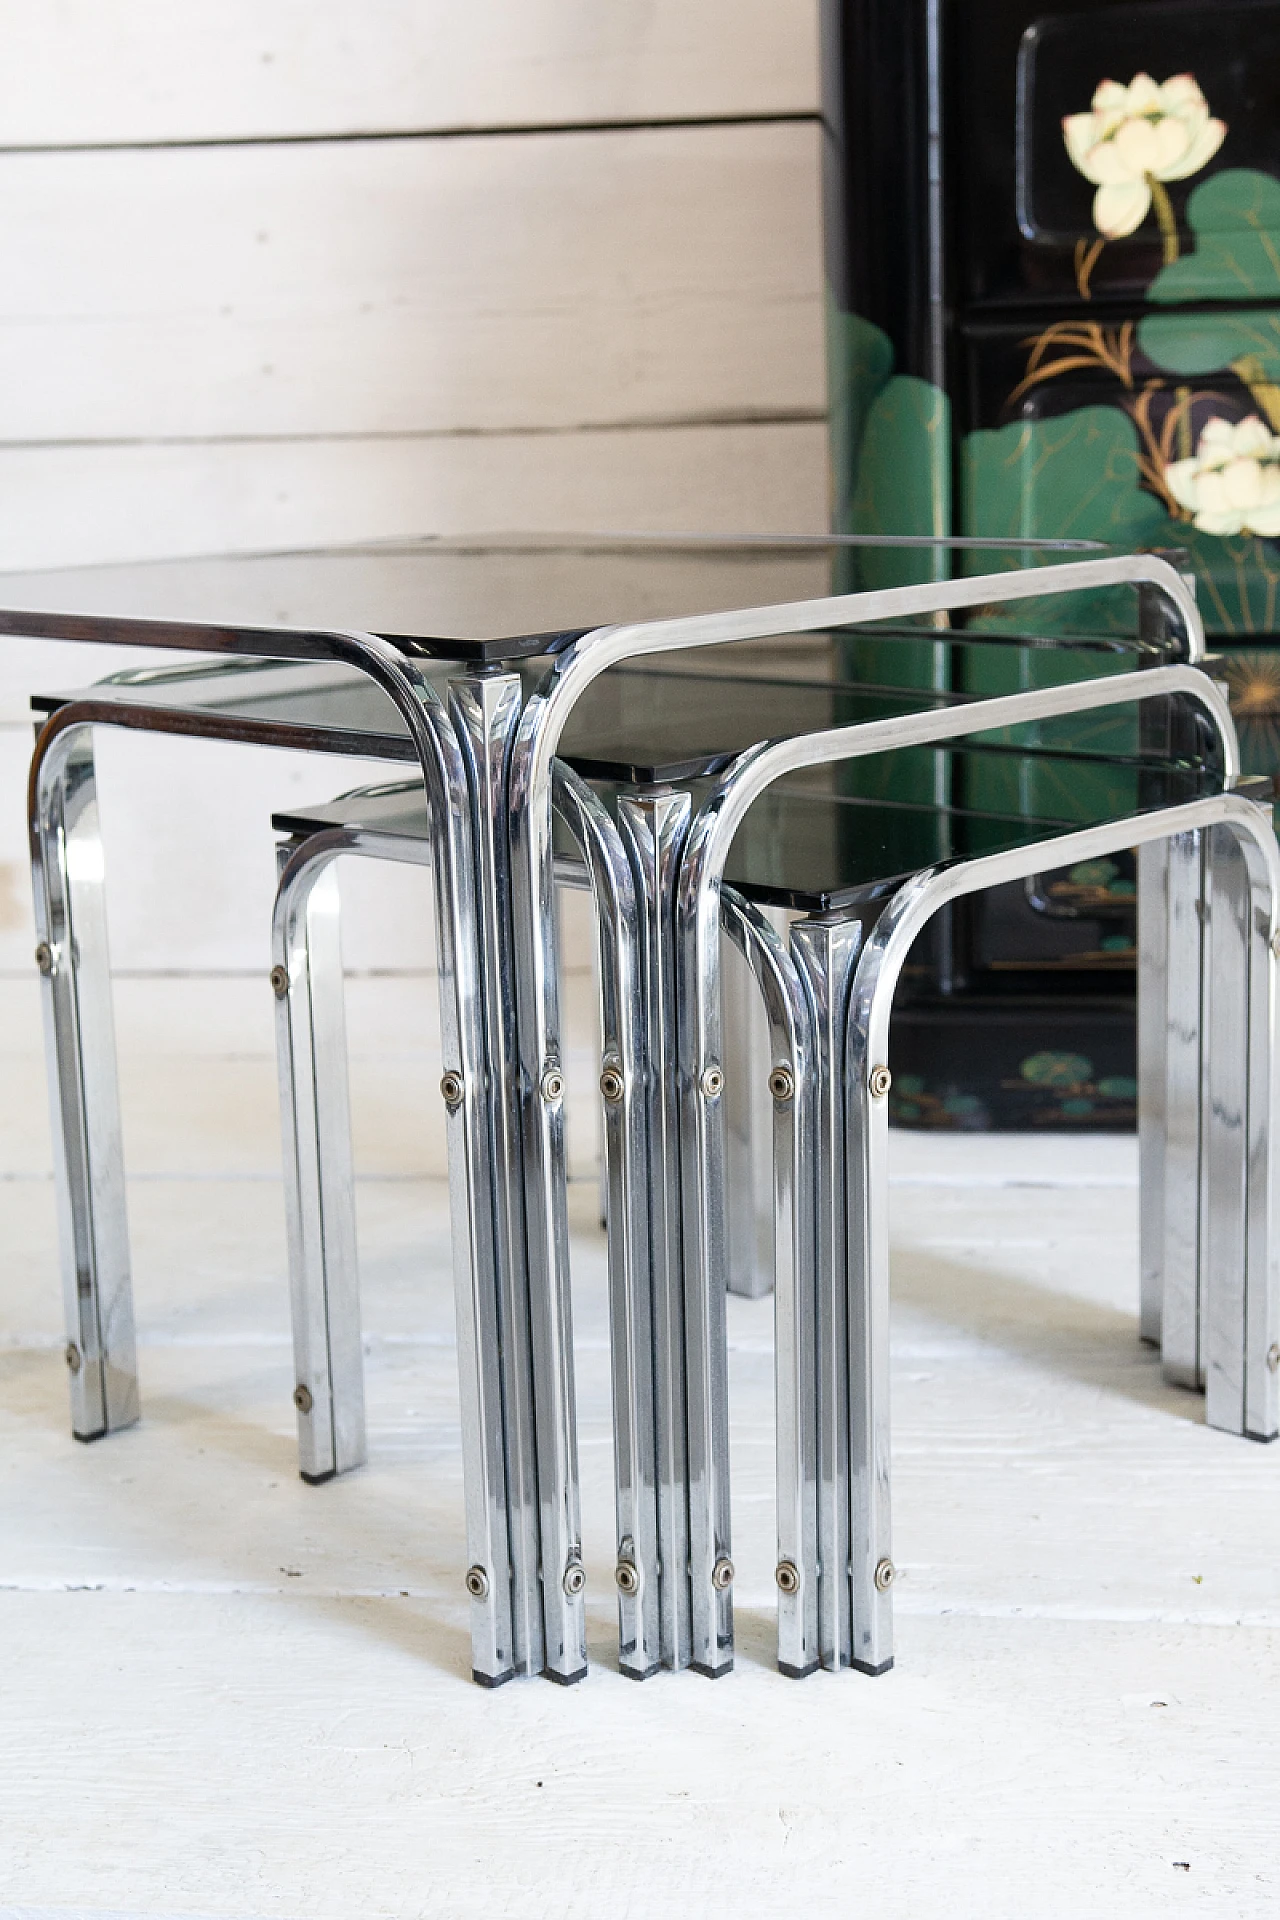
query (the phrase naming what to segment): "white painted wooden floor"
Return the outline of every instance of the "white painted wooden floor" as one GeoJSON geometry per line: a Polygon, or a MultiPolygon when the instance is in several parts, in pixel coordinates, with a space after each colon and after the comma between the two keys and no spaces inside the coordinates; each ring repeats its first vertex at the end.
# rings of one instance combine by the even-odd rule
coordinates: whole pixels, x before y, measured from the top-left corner
{"type": "Polygon", "coordinates": [[[314,1490],[296,1479],[267,989],[233,980],[174,983],[121,989],[145,1419],[135,1431],[85,1449],[68,1440],[34,983],[0,981],[0,1045],[10,1098],[0,1118],[0,1225],[8,1252],[1,1322],[0,1916],[133,1916],[301,1920],[773,1916],[1274,1916],[1279,1910],[1280,1453],[1206,1431],[1198,1399],[1167,1388],[1134,1334],[1136,1201],[1132,1141],[902,1138],[896,1146],[895,1446],[899,1653],[893,1674],[783,1680],[772,1670],[770,1305],[731,1303],[739,1666],[726,1681],[666,1675],[637,1688],[613,1669],[603,1248],[589,1181],[575,1189],[578,1346],[593,1673],[576,1691],[528,1681],[488,1695],[469,1684],[446,1230],[441,1182],[416,1175],[410,1071],[384,1072],[368,1024],[355,1023],[372,1464],[356,1478],[314,1490]]]}

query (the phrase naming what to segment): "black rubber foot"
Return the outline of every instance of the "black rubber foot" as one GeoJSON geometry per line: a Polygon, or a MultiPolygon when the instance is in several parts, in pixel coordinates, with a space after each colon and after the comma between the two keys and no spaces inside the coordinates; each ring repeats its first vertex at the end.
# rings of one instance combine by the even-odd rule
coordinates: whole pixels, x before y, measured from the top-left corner
{"type": "Polygon", "coordinates": [[[821,1661],[816,1659],[802,1667],[794,1666],[778,1661],[778,1670],[783,1676],[795,1680],[803,1679],[819,1669],[821,1665],[821,1661]]]}
{"type": "Polygon", "coordinates": [[[875,1677],[885,1673],[892,1669],[894,1662],[893,1657],[878,1665],[874,1665],[856,1660],[851,1661],[851,1665],[854,1670],[870,1676],[875,1677]]]}
{"type": "Polygon", "coordinates": [[[300,1478],[308,1485],[321,1485],[338,1476],[336,1468],[321,1473],[311,1474],[300,1470],[300,1478]]]}
{"type": "Polygon", "coordinates": [[[1258,1444],[1269,1444],[1277,1438],[1277,1434],[1266,1434],[1248,1433],[1247,1431],[1244,1437],[1258,1444]]]}
{"type": "Polygon", "coordinates": [[[724,1677],[733,1671],[733,1661],[731,1660],[716,1669],[697,1662],[690,1662],[690,1670],[712,1680],[724,1677]]]}
{"type": "Polygon", "coordinates": [[[561,1674],[549,1668],[543,1668],[543,1676],[557,1684],[566,1687],[572,1686],[586,1679],[589,1669],[585,1664],[580,1670],[568,1675],[561,1674]]]}
{"type": "Polygon", "coordinates": [[[624,1666],[618,1668],[622,1676],[638,1682],[645,1681],[661,1671],[661,1663],[655,1663],[645,1670],[640,1671],[624,1666]]]}
{"type": "Polygon", "coordinates": [[[73,1439],[79,1443],[87,1445],[106,1437],[110,1430],[104,1427],[89,1433],[73,1431],[73,1439]]]}
{"type": "Polygon", "coordinates": [[[514,1669],[510,1669],[498,1675],[489,1675],[473,1670],[471,1679],[479,1686],[492,1690],[504,1685],[515,1677],[514,1669]]]}

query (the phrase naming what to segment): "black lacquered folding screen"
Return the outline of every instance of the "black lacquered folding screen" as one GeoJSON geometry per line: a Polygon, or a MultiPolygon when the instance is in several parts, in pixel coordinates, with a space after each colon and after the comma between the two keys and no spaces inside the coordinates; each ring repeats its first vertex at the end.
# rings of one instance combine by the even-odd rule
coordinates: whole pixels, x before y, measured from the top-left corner
{"type": "MultiPolygon", "coordinates": [[[[962,534],[980,539],[1059,536],[1186,552],[1213,650],[1222,653],[1248,771],[1280,772],[1280,5],[1274,0],[1067,1],[1048,9],[1019,0],[827,0],[824,14],[833,481],[838,528],[854,532],[962,534]]],[[[1111,861],[1000,895],[950,924],[922,962],[897,1031],[897,1118],[907,1123],[952,1126],[1113,1126],[1133,1123],[1134,881],[1129,863],[1111,861]]],[[[1054,656],[940,647],[924,637],[906,653],[860,642],[853,659],[862,674],[985,693],[1072,671],[1054,656]]],[[[873,584],[1020,562],[986,553],[880,555],[848,562],[848,583],[873,584]]],[[[1134,617],[1114,595],[1016,613],[1020,626],[1105,634],[1134,617]]],[[[951,807],[984,805],[981,771],[969,770],[970,790],[939,796],[951,807]]],[[[1010,618],[993,608],[968,623],[999,630],[1010,618]]]]}

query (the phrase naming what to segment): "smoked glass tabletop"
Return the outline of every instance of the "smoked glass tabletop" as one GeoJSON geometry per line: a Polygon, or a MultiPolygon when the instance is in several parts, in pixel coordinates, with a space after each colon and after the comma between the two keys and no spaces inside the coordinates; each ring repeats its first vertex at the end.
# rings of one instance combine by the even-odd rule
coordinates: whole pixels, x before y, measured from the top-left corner
{"type": "MultiPolygon", "coordinates": [[[[884,899],[914,871],[1042,842],[1091,825],[1127,819],[1221,791],[1224,774],[1213,758],[1175,750],[1191,719],[1181,699],[1151,702],[1165,724],[1134,730],[1126,751],[1109,754],[1024,744],[1011,731],[869,758],[860,764],[874,776],[883,762],[910,760],[911,783],[936,799],[889,799],[842,791],[844,766],[798,773],[777,783],[754,803],[735,838],[726,878],[757,902],[808,912],[848,909],[884,899]]],[[[275,828],[296,838],[337,826],[405,840],[425,839],[429,831],[421,782],[397,781],[273,816],[275,828]]],[[[596,782],[608,805],[618,790],[611,782],[596,782]]],[[[707,782],[692,785],[696,805],[707,790],[707,782]]],[[[573,856],[567,839],[557,851],[573,856]]]]}
{"type": "MultiPolygon", "coordinates": [[[[104,637],[127,639],[130,622],[106,602],[168,620],[223,606],[229,616],[294,618],[326,607],[335,626],[361,606],[363,627],[373,629],[371,614],[405,616],[413,603],[456,631],[468,615],[473,635],[519,608],[546,625],[511,644],[506,658],[531,692],[552,664],[551,649],[600,619],[647,618],[823,595],[847,559],[849,548],[825,539],[736,540],[513,537],[489,543],[418,543],[398,548],[86,570],[78,598],[99,611],[47,614],[45,631],[101,622],[104,637]]],[[[646,783],[704,777],[759,740],[962,703],[982,693],[1119,671],[1166,657],[1158,641],[1140,637],[1135,632],[1066,635],[896,624],[777,636],[628,663],[594,682],[575,709],[561,751],[586,776],[646,783]],[[853,631],[861,645],[874,641],[876,678],[850,650],[853,631]]],[[[152,715],[158,728],[409,762],[416,758],[403,720],[389,697],[357,669],[332,660],[253,658],[236,657],[130,667],[94,687],[36,695],[32,705],[46,713],[76,697],[152,715]]],[[[416,639],[420,667],[442,695],[454,673],[508,640],[416,639]],[[472,646],[471,658],[430,654],[427,648],[472,646]]],[[[963,561],[1079,559],[1080,545],[1010,543],[996,549],[961,547],[963,561]]],[[[40,624],[32,615],[0,614],[15,633],[40,624]]],[[[918,563],[920,542],[887,547],[918,563]]],[[[1115,589],[1114,595],[1134,610],[1132,589],[1115,589]]]]}
{"type": "MultiPolygon", "coordinates": [[[[760,661],[716,662],[719,671],[708,671],[701,652],[668,654],[654,667],[619,668],[591,684],[573,710],[561,744],[561,757],[586,777],[650,784],[709,777],[759,741],[970,704],[976,696],[961,692],[861,684],[841,678],[840,635],[805,637],[803,674],[789,678],[784,651],[765,671],[760,661]]],[[[211,666],[130,670],[110,681],[31,699],[36,712],[50,713],[72,702],[91,702],[99,718],[129,712],[137,725],[150,719],[155,729],[416,764],[417,755],[402,717],[387,695],[365,675],[341,665],[237,661],[211,666]]],[[[1036,730],[1056,742],[1103,751],[1126,751],[1133,721],[1104,713],[1042,723],[1036,730]]],[[[528,664],[522,672],[530,691],[542,674],[528,664]]],[[[447,669],[432,672],[444,693],[447,669]]]]}
{"type": "Polygon", "coordinates": [[[384,634],[416,656],[478,662],[530,657],[600,625],[689,615],[824,597],[863,584],[856,567],[876,558],[878,583],[895,584],[1098,557],[1107,551],[1094,541],[931,541],[914,536],[870,542],[860,537],[500,533],[461,539],[398,540],[303,550],[171,559],[43,572],[0,574],[0,632],[124,644],[139,641],[126,627],[135,618],[172,625],[169,644],[188,650],[201,647],[194,626],[208,628],[204,651],[323,656],[323,647],[306,647],[307,635],[345,627],[384,634]],[[264,629],[293,628],[297,645],[272,645],[264,629]]]}

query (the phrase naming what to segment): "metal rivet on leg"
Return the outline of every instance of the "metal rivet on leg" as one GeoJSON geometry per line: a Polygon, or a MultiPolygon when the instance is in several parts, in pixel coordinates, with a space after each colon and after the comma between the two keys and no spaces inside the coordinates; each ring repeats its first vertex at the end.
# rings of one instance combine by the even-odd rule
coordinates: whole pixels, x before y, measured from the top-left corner
{"type": "Polygon", "coordinates": [[[445,1073],[440,1082],[440,1090],[447,1107],[453,1109],[460,1105],[463,1099],[465,1090],[462,1076],[454,1070],[445,1073]]]}
{"type": "Polygon", "coordinates": [[[489,1579],[485,1569],[478,1564],[470,1567],[465,1574],[465,1585],[468,1593],[474,1600],[484,1600],[489,1594],[489,1579]]]}
{"type": "Polygon", "coordinates": [[[606,1064],[600,1078],[600,1089],[604,1099],[610,1104],[617,1104],[622,1101],[625,1091],[625,1080],[621,1071],[615,1064],[606,1064]]]}
{"type": "Polygon", "coordinates": [[[54,950],[49,942],[40,942],[35,949],[35,961],[40,974],[47,977],[54,971],[54,950]]]}
{"type": "Polygon", "coordinates": [[[882,1592],[887,1591],[892,1585],[896,1576],[896,1570],[890,1558],[884,1557],[877,1564],[874,1575],[874,1583],[877,1589],[882,1592]]]}
{"type": "Polygon", "coordinates": [[[549,1104],[555,1104],[561,1100],[564,1089],[563,1074],[557,1066],[549,1066],[544,1070],[540,1083],[540,1090],[543,1100],[549,1104]]]}
{"type": "Polygon", "coordinates": [[[562,1583],[564,1593],[571,1598],[576,1597],[582,1593],[586,1585],[586,1570],[579,1560],[571,1560],[566,1567],[562,1583]]]}
{"type": "Polygon", "coordinates": [[[722,1556],[714,1563],[711,1578],[712,1587],[718,1592],[727,1591],[735,1577],[734,1564],[728,1556],[722,1556]]]}
{"type": "Polygon", "coordinates": [[[269,979],[273,992],[277,998],[282,999],[286,997],[290,988],[290,978],[287,968],[282,965],[277,965],[272,967],[269,975],[269,979]]]}
{"type": "Polygon", "coordinates": [[[880,1065],[872,1069],[869,1076],[868,1085],[871,1096],[875,1099],[881,1099],[889,1092],[892,1082],[892,1076],[887,1066],[880,1065]]]}
{"type": "Polygon", "coordinates": [[[313,1404],[313,1396],[309,1388],[304,1384],[300,1384],[295,1389],[292,1397],[295,1408],[301,1413],[306,1414],[312,1410],[313,1404]]]}
{"type": "Polygon", "coordinates": [[[709,1066],[704,1071],[701,1080],[701,1088],[704,1096],[710,1099],[718,1098],[723,1090],[724,1080],[722,1071],[717,1066],[709,1066]]]}
{"type": "Polygon", "coordinates": [[[633,1596],[638,1593],[640,1586],[640,1577],[638,1568],[630,1561],[620,1560],[615,1567],[615,1582],[619,1591],[626,1596],[633,1596]]]}
{"type": "Polygon", "coordinates": [[[1266,1363],[1269,1370],[1273,1372],[1280,1370],[1280,1344],[1274,1344],[1269,1348],[1266,1358],[1266,1363]]]}
{"type": "Polygon", "coordinates": [[[776,1584],[782,1593],[792,1595],[798,1592],[800,1587],[800,1573],[794,1563],[785,1560],[779,1563],[775,1571],[776,1584]]]}
{"type": "Polygon", "coordinates": [[[784,1103],[789,1101],[794,1097],[795,1087],[794,1075],[790,1068],[784,1066],[774,1067],[769,1076],[768,1085],[770,1093],[777,1102],[784,1103]]]}
{"type": "Polygon", "coordinates": [[[72,1374],[78,1373],[82,1365],[82,1355],[78,1346],[73,1342],[68,1342],[64,1350],[65,1363],[72,1374]]]}

